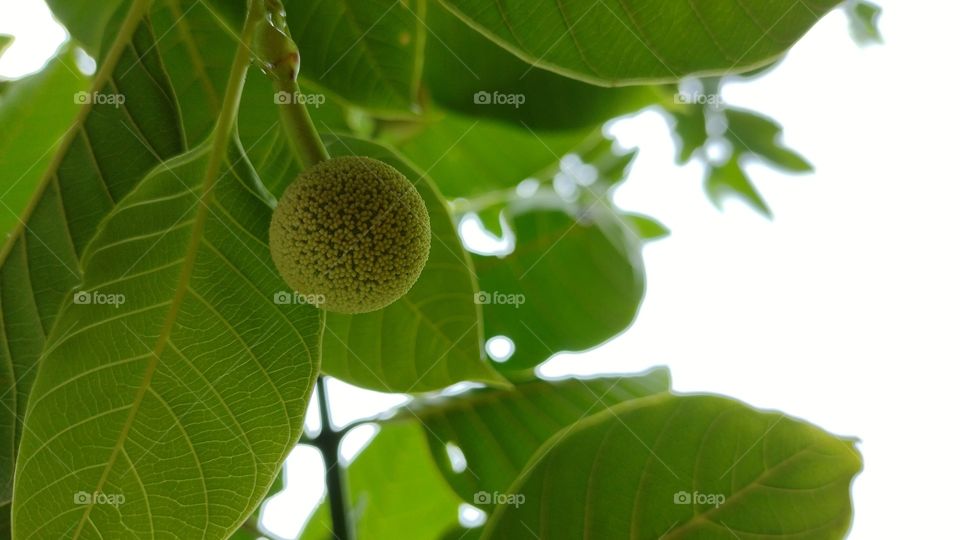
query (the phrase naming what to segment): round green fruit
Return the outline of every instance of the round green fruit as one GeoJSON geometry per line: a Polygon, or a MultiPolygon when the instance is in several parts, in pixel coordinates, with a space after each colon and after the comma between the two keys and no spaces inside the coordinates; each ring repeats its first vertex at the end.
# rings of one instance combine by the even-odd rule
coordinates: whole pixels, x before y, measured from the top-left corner
{"type": "Polygon", "coordinates": [[[321,307],[335,312],[353,314],[378,310],[401,298],[416,283],[429,255],[431,233],[428,213],[423,199],[404,175],[386,163],[368,157],[338,157],[318,164],[300,174],[284,192],[273,215],[269,233],[270,251],[276,267],[289,286],[321,307]]]}

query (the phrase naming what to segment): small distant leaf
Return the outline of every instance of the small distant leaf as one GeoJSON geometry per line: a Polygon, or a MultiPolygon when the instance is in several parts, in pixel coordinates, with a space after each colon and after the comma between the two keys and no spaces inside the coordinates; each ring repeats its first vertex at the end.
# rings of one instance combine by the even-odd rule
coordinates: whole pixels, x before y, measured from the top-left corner
{"type": "Polygon", "coordinates": [[[12,36],[8,35],[0,34],[0,56],[2,56],[5,51],[14,40],[12,36]]]}
{"type": "Polygon", "coordinates": [[[458,510],[461,500],[449,486],[431,458],[424,431],[418,421],[411,419],[401,422],[393,422],[382,425],[379,432],[370,444],[347,469],[350,499],[357,538],[377,539],[396,538],[401,530],[404,540],[433,540],[458,523],[458,510]]]}
{"type": "Polygon", "coordinates": [[[627,328],[634,318],[644,291],[644,277],[639,261],[639,246],[636,235],[625,227],[602,202],[597,202],[576,219],[563,210],[536,208],[511,211],[509,216],[516,238],[515,250],[505,257],[475,256],[479,279],[486,338],[505,335],[514,342],[516,350],[507,362],[498,366],[501,370],[514,371],[532,368],[558,352],[583,350],[601,343],[627,328]]]}
{"type": "Polygon", "coordinates": [[[768,218],[772,217],[772,212],[742,168],[736,156],[733,156],[725,165],[708,167],[706,174],[705,189],[709,198],[717,207],[721,206],[724,198],[728,196],[736,196],[768,218]]]}
{"type": "Polygon", "coordinates": [[[357,386],[388,392],[422,392],[440,389],[464,380],[501,385],[505,382],[483,356],[481,344],[482,328],[479,307],[475,302],[476,285],[472,263],[463,249],[446,203],[440,196],[429,177],[383,146],[351,137],[329,136],[324,139],[332,155],[364,155],[385,161],[406,175],[423,197],[430,215],[432,234],[430,256],[417,284],[403,297],[384,309],[369,313],[354,315],[329,313],[323,339],[322,371],[357,386]]]}
{"type": "Polygon", "coordinates": [[[855,41],[861,45],[879,44],[884,42],[878,26],[879,20],[882,13],[882,8],[874,3],[863,0],[848,0],[845,6],[849,21],[850,31],[855,41]]]}
{"type": "Polygon", "coordinates": [[[438,467],[462,499],[489,512],[495,506],[478,494],[505,493],[540,446],[556,433],[568,430],[580,420],[623,401],[669,392],[670,374],[665,368],[657,368],[644,373],[586,379],[542,380],[517,384],[513,390],[477,389],[458,396],[415,400],[396,418],[385,423],[415,421],[423,424],[423,432],[438,467]],[[460,464],[462,468],[454,468],[449,453],[451,447],[462,454],[465,464],[460,464]]]}
{"type": "Polygon", "coordinates": [[[840,1],[834,0],[818,3],[798,3],[791,0],[715,0],[711,2],[678,2],[671,0],[616,1],[610,0],[497,0],[440,0],[441,4],[487,37],[532,65],[596,84],[608,86],[673,81],[692,74],[725,74],[747,71],[769,63],[779,57],[840,1]]]}
{"type": "Polygon", "coordinates": [[[705,115],[703,109],[697,106],[688,106],[670,111],[674,121],[674,132],[676,136],[677,148],[677,164],[683,164],[688,163],[696,151],[706,145],[708,138],[705,115]]]}
{"type": "Polygon", "coordinates": [[[841,539],[851,523],[850,487],[854,476],[862,469],[861,459],[852,442],[831,435],[811,425],[775,412],[758,411],[731,399],[708,396],[660,395],[615,405],[580,422],[574,429],[560,432],[542,445],[508,492],[524,496],[522,505],[499,504],[484,529],[483,539],[528,536],[544,540],[583,538],[624,538],[678,540],[688,538],[768,538],[841,539]]]}
{"type": "Polygon", "coordinates": [[[725,110],[728,126],[726,137],[734,147],[745,153],[750,153],[764,159],[773,165],[789,171],[798,172],[808,172],[813,170],[812,164],[795,152],[781,145],[782,128],[778,123],[767,117],[751,111],[730,108],[725,110]]]}
{"type": "Polygon", "coordinates": [[[660,222],[648,216],[632,214],[625,214],[625,219],[631,222],[636,229],[638,235],[645,241],[652,241],[661,239],[669,236],[670,230],[660,222]]]}

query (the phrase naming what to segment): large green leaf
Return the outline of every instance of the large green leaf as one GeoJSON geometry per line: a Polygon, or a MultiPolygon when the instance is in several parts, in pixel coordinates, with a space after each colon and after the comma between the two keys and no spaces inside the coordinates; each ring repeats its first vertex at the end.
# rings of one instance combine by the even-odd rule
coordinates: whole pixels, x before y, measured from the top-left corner
{"type": "Polygon", "coordinates": [[[424,199],[431,221],[432,236],[430,257],[416,285],[403,297],[384,309],[366,314],[350,315],[329,313],[323,341],[322,372],[362,387],[391,392],[420,392],[438,389],[466,380],[502,385],[502,379],[483,357],[481,340],[482,328],[478,306],[473,302],[476,285],[472,264],[463,249],[448,210],[429,177],[383,146],[348,137],[327,136],[325,140],[332,155],[364,155],[385,161],[406,175],[424,199]]]}
{"type": "Polygon", "coordinates": [[[273,482],[284,458],[300,437],[306,406],[317,375],[318,311],[310,306],[277,302],[277,295],[286,288],[271,265],[267,237],[271,211],[247,162],[236,152],[208,177],[209,144],[156,167],[107,217],[84,255],[81,293],[62,309],[45,348],[27,413],[16,478],[13,521],[16,534],[53,536],[89,534],[151,536],[224,537],[233,531],[255,509],[273,482]],[[78,492],[124,498],[121,505],[89,503],[78,492]]]}
{"type": "Polygon", "coordinates": [[[407,157],[424,169],[428,169],[445,196],[450,198],[479,196],[491,191],[515,186],[524,179],[535,176],[548,168],[555,168],[559,157],[571,151],[588,136],[589,131],[577,130],[537,134],[522,126],[514,126],[483,119],[475,119],[455,113],[445,113],[441,116],[433,117],[413,127],[414,132],[398,138],[396,147],[407,157]]]}
{"type": "Polygon", "coordinates": [[[0,159],[0,177],[4,180],[0,191],[0,237],[4,237],[12,230],[53,157],[63,137],[75,120],[80,108],[74,97],[89,86],[89,80],[76,68],[71,50],[67,48],[50,60],[45,68],[39,73],[11,82],[0,99],[0,159]]]}
{"type": "Polygon", "coordinates": [[[744,72],[773,61],[781,55],[827,12],[838,4],[839,0],[797,2],[793,0],[725,0],[680,2],[669,0],[500,0],[439,0],[443,5],[486,36],[534,66],[552,70],[561,74],[602,85],[623,85],[678,80],[687,75],[744,72]]]}
{"type": "Polygon", "coordinates": [[[492,43],[435,2],[431,2],[428,17],[428,34],[424,83],[434,101],[446,108],[480,118],[494,119],[539,131],[593,128],[613,117],[633,112],[663,99],[668,93],[663,88],[651,86],[615,89],[599,87],[558,75],[546,70],[534,68],[492,43]],[[495,103],[496,95],[521,97],[523,103],[515,105],[495,103]],[[489,94],[490,100],[485,102],[483,93],[489,94]]]}
{"type": "MultiPolygon", "coordinates": [[[[52,156],[35,192],[13,234],[7,238],[0,259],[0,405],[0,440],[2,444],[0,475],[0,502],[9,500],[13,463],[37,361],[61,304],[80,280],[79,257],[91,240],[101,219],[159,162],[180,152],[183,144],[174,97],[153,46],[155,42],[148,25],[141,26],[130,39],[115,45],[115,73],[103,73],[88,95],[125,96],[123,103],[87,99],[85,104],[72,104],[76,110],[73,124],[52,156]]],[[[0,162],[9,163],[18,158],[4,153],[0,162]]],[[[24,104],[29,111],[37,106],[24,104]]],[[[60,106],[43,104],[54,109],[60,106]]]]}
{"type": "Polygon", "coordinates": [[[302,75],[312,82],[322,85],[352,102],[382,114],[403,113],[409,114],[419,108],[417,104],[422,69],[425,31],[421,22],[425,16],[424,0],[363,0],[287,0],[285,4],[290,29],[301,51],[302,75]]]}
{"type": "Polygon", "coordinates": [[[711,538],[759,538],[833,539],[844,537],[851,520],[850,483],[861,468],[861,459],[852,442],[835,437],[815,427],[780,413],[758,411],[733,400],[719,397],[659,395],[614,406],[583,421],[572,430],[561,432],[543,444],[508,493],[523,497],[520,505],[499,504],[484,531],[484,538],[620,538],[653,539],[711,538]]]}
{"type": "Polygon", "coordinates": [[[539,381],[517,384],[514,390],[477,389],[462,395],[434,400],[423,399],[414,402],[394,421],[405,422],[415,420],[423,424],[423,431],[438,466],[459,495],[466,501],[482,508],[493,508],[481,494],[505,493],[538,448],[554,434],[567,430],[583,418],[621,402],[669,391],[670,379],[667,369],[659,368],[643,374],[591,379],[570,379],[558,381],[539,381]],[[448,445],[460,452],[465,460],[465,467],[455,469],[448,454],[448,445]]]}
{"type": "Polygon", "coordinates": [[[638,236],[616,217],[603,201],[598,201],[576,218],[563,210],[537,207],[511,212],[510,219],[516,238],[515,249],[505,257],[475,256],[480,288],[478,302],[482,303],[486,338],[504,335],[513,341],[516,351],[501,368],[512,371],[532,368],[557,352],[582,350],[597,345],[624,330],[634,319],[645,289],[638,236]]]}
{"type": "Polygon", "coordinates": [[[396,538],[401,530],[404,540],[434,540],[449,528],[457,524],[458,510],[461,499],[451,489],[431,459],[424,433],[417,420],[410,419],[383,425],[371,443],[347,469],[352,514],[358,540],[396,538]]]}

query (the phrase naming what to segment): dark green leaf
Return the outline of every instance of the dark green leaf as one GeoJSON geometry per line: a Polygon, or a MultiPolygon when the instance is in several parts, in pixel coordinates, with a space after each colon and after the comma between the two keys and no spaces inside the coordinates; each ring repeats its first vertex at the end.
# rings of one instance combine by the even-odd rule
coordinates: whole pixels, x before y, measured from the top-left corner
{"type": "Polygon", "coordinates": [[[688,75],[744,72],[771,62],[780,56],[840,0],[798,3],[791,0],[716,0],[712,2],[679,2],[668,0],[646,0],[631,2],[608,0],[502,0],[492,3],[487,0],[439,0],[442,4],[486,36],[534,66],[552,70],[567,76],[610,86],[679,80],[688,75]]]}
{"type": "Polygon", "coordinates": [[[845,535],[851,522],[850,484],[863,465],[852,441],[839,439],[815,427],[777,412],[760,412],[734,400],[719,397],[659,395],[615,405],[550,438],[539,450],[507,493],[521,497],[519,505],[499,504],[484,530],[483,538],[538,538],[542,540],[584,538],[626,538],[677,540],[687,538],[763,538],[838,539],[845,535]]]}
{"type": "Polygon", "coordinates": [[[705,113],[700,106],[686,106],[669,111],[674,119],[674,131],[677,141],[677,164],[684,164],[690,161],[696,151],[706,145],[708,138],[705,113]]]}
{"type": "Polygon", "coordinates": [[[494,44],[432,1],[428,15],[428,36],[424,80],[433,100],[446,108],[480,118],[498,119],[515,125],[526,126],[537,131],[594,128],[608,119],[635,111],[664,99],[670,92],[658,87],[641,87],[616,89],[602,88],[567,78],[545,70],[534,68],[494,44]],[[512,101],[523,104],[498,104],[498,100],[507,101],[516,96],[512,101]]]}

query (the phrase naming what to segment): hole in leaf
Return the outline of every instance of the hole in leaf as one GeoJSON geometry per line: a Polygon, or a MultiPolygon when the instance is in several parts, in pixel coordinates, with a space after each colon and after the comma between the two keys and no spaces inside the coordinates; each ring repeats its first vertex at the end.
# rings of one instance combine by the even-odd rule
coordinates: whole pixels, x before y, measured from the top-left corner
{"type": "Polygon", "coordinates": [[[447,455],[450,461],[451,468],[454,472],[459,474],[464,472],[467,467],[467,460],[460,447],[452,442],[448,442],[445,447],[446,449],[447,455]]]}
{"type": "Polygon", "coordinates": [[[509,337],[500,335],[490,338],[486,343],[485,349],[488,355],[496,362],[502,363],[507,361],[515,353],[515,344],[509,337]]]}
{"type": "Polygon", "coordinates": [[[466,528],[474,528],[482,526],[487,521],[487,516],[485,512],[471,505],[462,502],[459,507],[459,521],[461,525],[466,528]]]}

